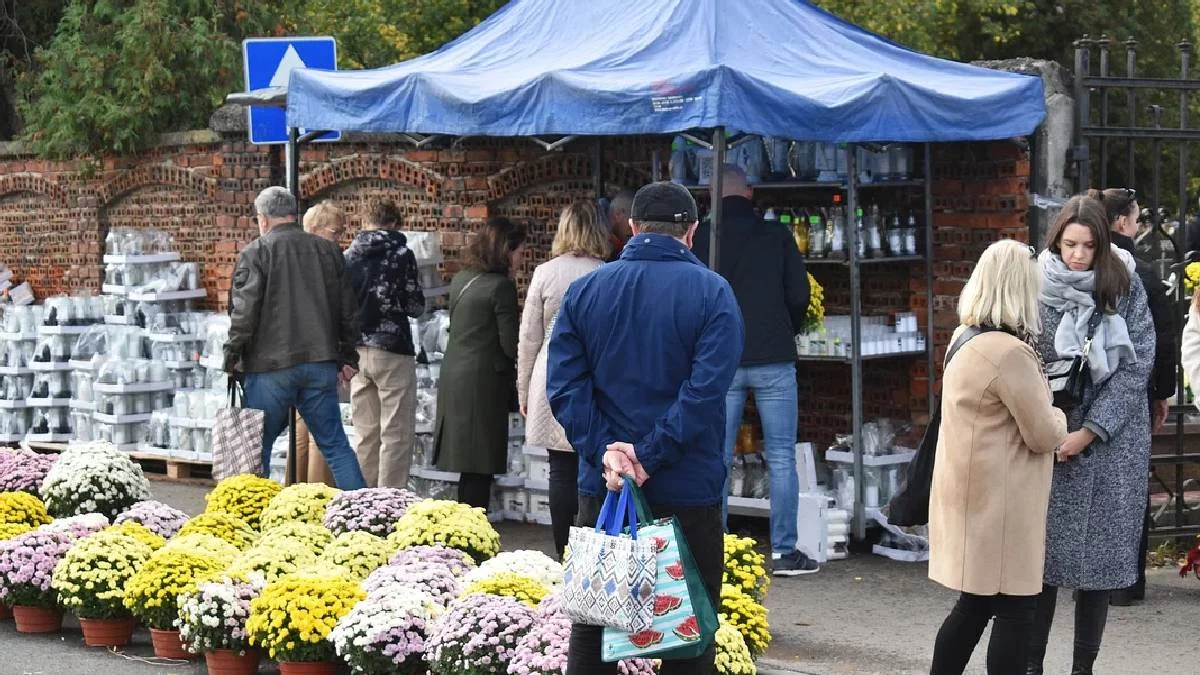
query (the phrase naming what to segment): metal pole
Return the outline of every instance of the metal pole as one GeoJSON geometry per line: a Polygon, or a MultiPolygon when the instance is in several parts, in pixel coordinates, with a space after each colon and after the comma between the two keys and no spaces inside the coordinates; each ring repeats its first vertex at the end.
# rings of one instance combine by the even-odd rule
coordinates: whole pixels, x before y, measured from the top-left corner
{"type": "Polygon", "coordinates": [[[725,162],[726,150],[725,128],[719,125],[714,132],[713,147],[713,168],[710,189],[710,220],[711,226],[709,234],[709,269],[719,272],[719,252],[718,245],[720,228],[723,220],[722,208],[723,168],[725,162]]]}
{"type": "Polygon", "coordinates": [[[605,185],[603,175],[603,154],[602,137],[596,137],[593,142],[592,152],[593,176],[594,191],[597,198],[603,198],[605,195],[605,185]]]}
{"type": "Polygon", "coordinates": [[[853,236],[846,238],[849,257],[851,312],[852,433],[854,457],[855,501],[853,528],[855,538],[861,541],[865,536],[866,525],[863,453],[862,437],[863,411],[861,329],[861,285],[859,261],[857,253],[858,241],[862,235],[857,226],[858,195],[857,190],[857,171],[855,161],[855,146],[849,143],[845,150],[847,154],[847,200],[848,218],[853,236]]]}
{"type": "Polygon", "coordinates": [[[1074,133],[1074,144],[1073,158],[1076,164],[1077,190],[1086,190],[1090,184],[1088,160],[1089,147],[1081,129],[1089,122],[1088,104],[1089,100],[1088,90],[1082,85],[1082,77],[1088,75],[1091,41],[1086,34],[1082,39],[1075,42],[1075,68],[1076,76],[1074,90],[1076,101],[1076,123],[1074,133]]]}
{"type": "MultiPolygon", "coordinates": [[[[1127,49],[1126,70],[1126,77],[1131,78],[1136,77],[1137,47],[1137,42],[1131,35],[1125,43],[1127,49]]],[[[1125,181],[1126,186],[1134,186],[1136,182],[1135,141],[1131,136],[1127,144],[1127,159],[1128,171],[1125,181]]],[[[1127,110],[1128,117],[1127,126],[1132,127],[1136,126],[1137,113],[1135,89],[1131,87],[1127,91],[1127,110]]]]}
{"type": "MultiPolygon", "coordinates": [[[[299,178],[299,129],[295,127],[288,127],[288,140],[285,152],[285,175],[286,187],[296,199],[296,217],[298,223],[300,219],[299,205],[300,199],[298,182],[299,178]]],[[[288,485],[296,483],[300,468],[296,466],[297,451],[297,417],[295,408],[290,406],[288,414],[288,436],[289,440],[285,482],[288,485]]],[[[265,470],[269,472],[269,467],[264,467],[265,470]]]]}
{"type": "Polygon", "coordinates": [[[657,148],[652,151],[651,168],[651,182],[658,182],[662,179],[661,175],[660,156],[660,152],[657,148]]]}
{"type": "MultiPolygon", "coordinates": [[[[1108,147],[1109,139],[1105,137],[1100,139],[1100,163],[1099,170],[1100,174],[1099,185],[1102,190],[1108,186],[1108,147]]],[[[1111,39],[1106,35],[1102,35],[1099,42],[1100,46],[1100,77],[1109,77],[1109,62],[1111,39]]],[[[1109,118],[1109,90],[1105,88],[1101,90],[1100,113],[1100,126],[1107,126],[1109,118]]]]}
{"type": "Polygon", "coordinates": [[[932,182],[933,181],[931,143],[924,143],[925,178],[924,194],[925,202],[925,251],[927,318],[926,337],[928,376],[927,387],[927,400],[929,416],[933,416],[935,403],[934,388],[936,363],[934,337],[934,290],[933,257],[934,242],[932,182]]]}
{"type": "MultiPolygon", "coordinates": [[[[1187,212],[1189,207],[1187,189],[1188,183],[1187,154],[1187,142],[1180,142],[1179,146],[1178,171],[1178,224],[1174,234],[1175,240],[1186,246],[1186,234],[1187,212]]],[[[1189,79],[1190,61],[1192,47],[1191,43],[1185,40],[1178,44],[1181,59],[1180,74],[1180,79],[1185,80],[1189,79]]],[[[1189,121],[1188,108],[1188,94],[1185,90],[1181,90],[1179,96],[1179,129],[1186,129],[1189,121]]],[[[1181,260],[1186,251],[1181,251],[1179,246],[1175,247],[1176,262],[1181,260]]]]}

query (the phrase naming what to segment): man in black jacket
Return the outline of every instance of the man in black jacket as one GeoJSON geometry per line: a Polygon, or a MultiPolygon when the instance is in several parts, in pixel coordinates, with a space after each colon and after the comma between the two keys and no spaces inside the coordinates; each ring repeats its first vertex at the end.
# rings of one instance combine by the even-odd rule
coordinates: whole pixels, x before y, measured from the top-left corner
{"type": "Polygon", "coordinates": [[[425,300],[419,281],[415,255],[407,246],[407,237],[398,230],[401,218],[397,207],[392,201],[383,201],[375,206],[368,218],[364,231],[357,235],[345,254],[347,270],[359,302],[361,333],[358,341],[359,371],[351,382],[352,416],[359,438],[356,450],[368,486],[402,488],[407,486],[413,448],[416,401],[415,348],[408,318],[419,318],[425,312],[425,300]]]}
{"type": "MultiPolygon", "coordinates": [[[[763,429],[765,457],[770,475],[772,570],[776,576],[792,576],[819,571],[816,563],[796,548],[799,486],[795,456],[798,416],[795,335],[803,331],[810,293],[805,263],[790,232],[782,226],[764,222],[756,215],[745,173],[738,166],[726,165],[723,170],[723,221],[719,243],[719,273],[730,282],[742,312],[745,326],[745,342],[740,364],[726,398],[726,420],[725,453],[727,468],[732,466],[734,448],[742,418],[747,391],[753,393],[763,429]]],[[[695,238],[697,258],[708,261],[709,224],[704,222],[695,238]]]]}

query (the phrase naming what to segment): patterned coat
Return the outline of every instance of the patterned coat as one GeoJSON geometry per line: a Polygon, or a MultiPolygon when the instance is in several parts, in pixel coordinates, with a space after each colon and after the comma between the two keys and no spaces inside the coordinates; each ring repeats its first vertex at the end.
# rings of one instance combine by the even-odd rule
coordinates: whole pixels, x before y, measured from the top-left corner
{"type": "MultiPolygon", "coordinates": [[[[1090,454],[1055,464],[1048,517],[1044,583],[1064,588],[1088,590],[1121,589],[1136,583],[1139,545],[1148,490],[1147,472],[1150,448],[1149,377],[1154,365],[1156,334],[1145,291],[1140,280],[1134,274],[1129,295],[1120,301],[1117,312],[1125,319],[1138,362],[1122,364],[1100,387],[1087,386],[1082,404],[1067,416],[1070,431],[1081,429],[1086,422],[1107,432],[1107,442],[1098,438],[1090,447],[1090,454]]],[[[1046,361],[1057,360],[1053,336],[1063,314],[1043,303],[1041,308],[1042,334],[1038,344],[1039,355],[1046,361]]]]}
{"type": "Polygon", "coordinates": [[[413,356],[416,352],[408,318],[419,318],[425,312],[425,300],[418,278],[417,262],[414,253],[407,246],[406,236],[400,231],[380,229],[365,231],[356,236],[345,255],[347,269],[359,302],[360,346],[382,349],[396,354],[413,356]]]}

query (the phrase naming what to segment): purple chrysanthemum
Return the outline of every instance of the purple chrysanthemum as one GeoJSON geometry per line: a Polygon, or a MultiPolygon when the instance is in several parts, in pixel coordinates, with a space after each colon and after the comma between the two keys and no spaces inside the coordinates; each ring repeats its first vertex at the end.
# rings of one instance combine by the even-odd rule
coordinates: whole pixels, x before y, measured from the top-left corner
{"type": "Polygon", "coordinates": [[[189,519],[185,512],[158,501],[152,500],[145,500],[132,505],[129,509],[117,516],[113,524],[119,524],[129,521],[141,524],[154,533],[167,539],[174,537],[189,519]]]}
{"type": "Polygon", "coordinates": [[[467,554],[459,550],[437,544],[435,545],[420,545],[402,549],[391,558],[388,565],[401,565],[411,563],[428,563],[446,566],[454,577],[459,578],[476,567],[474,560],[467,554]]]}
{"type": "Polygon", "coordinates": [[[342,492],[327,505],[323,522],[324,526],[335,534],[341,534],[353,531],[362,531],[381,537],[385,537],[392,532],[395,524],[411,504],[421,500],[416,494],[404,489],[381,487],[342,492]]]}

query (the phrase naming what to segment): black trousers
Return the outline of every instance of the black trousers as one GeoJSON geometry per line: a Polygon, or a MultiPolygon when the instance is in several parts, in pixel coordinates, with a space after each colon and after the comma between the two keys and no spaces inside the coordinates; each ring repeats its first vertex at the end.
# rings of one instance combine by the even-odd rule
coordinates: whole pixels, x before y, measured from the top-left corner
{"type": "Polygon", "coordinates": [[[1030,637],[1033,630],[1037,596],[1013,596],[1000,594],[992,596],[975,595],[963,592],[941,627],[936,639],[930,675],[962,675],[981,636],[989,622],[994,620],[987,656],[987,675],[1024,675],[1027,662],[1030,637]]]}
{"type": "MultiPolygon", "coordinates": [[[[1076,602],[1073,660],[1075,667],[1085,664],[1089,673],[1091,666],[1099,652],[1108,614],[1111,590],[1079,590],[1076,602]]],[[[1029,651],[1030,671],[1040,674],[1056,608],[1058,587],[1046,585],[1038,598],[1033,631],[1029,651]]]]}
{"type": "Polygon", "coordinates": [[[479,507],[486,510],[490,509],[493,478],[493,474],[461,473],[458,484],[458,502],[474,507],[479,507]]]}
{"type": "Polygon", "coordinates": [[[562,553],[568,542],[570,528],[575,522],[579,498],[577,489],[578,471],[578,456],[572,452],[549,450],[549,494],[552,528],[555,550],[561,560],[562,553]]]}
{"type": "MultiPolygon", "coordinates": [[[[676,516],[714,605],[719,607],[720,590],[723,573],[723,533],[720,504],[705,507],[683,508],[670,508],[650,504],[654,517],[676,516]]],[[[566,675],[617,675],[616,663],[603,663],[600,659],[602,627],[574,624],[571,631],[566,675]]],[[[703,655],[694,659],[671,661],[663,661],[659,675],[714,675],[715,639],[703,655]]],[[[579,495],[578,521],[580,525],[595,525],[603,500],[579,495]]]]}

